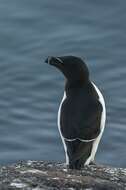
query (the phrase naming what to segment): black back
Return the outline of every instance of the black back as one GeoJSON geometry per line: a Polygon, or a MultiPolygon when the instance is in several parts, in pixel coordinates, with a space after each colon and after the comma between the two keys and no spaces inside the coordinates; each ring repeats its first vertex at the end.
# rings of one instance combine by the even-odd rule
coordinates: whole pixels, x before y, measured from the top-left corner
{"type": "Polygon", "coordinates": [[[98,94],[97,94],[95,89],[91,82],[89,82],[85,85],[79,86],[72,86],[66,85],[66,96],[67,96],[62,105],[61,110],[61,114],[60,121],[61,131],[64,138],[70,139],[81,138],[79,139],[89,140],[97,137],[100,131],[101,116],[102,110],[102,106],[98,99],[98,94]]]}

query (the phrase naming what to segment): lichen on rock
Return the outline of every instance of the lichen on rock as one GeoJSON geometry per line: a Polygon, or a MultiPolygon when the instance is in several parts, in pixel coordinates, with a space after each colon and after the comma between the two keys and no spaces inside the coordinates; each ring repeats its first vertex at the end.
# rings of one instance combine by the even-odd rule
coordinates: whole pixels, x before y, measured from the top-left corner
{"type": "Polygon", "coordinates": [[[64,190],[117,190],[125,190],[126,188],[126,169],[118,168],[114,168],[106,166],[94,165],[84,167],[82,170],[69,170],[64,164],[56,163],[51,163],[40,161],[30,161],[26,162],[22,162],[8,166],[4,167],[6,166],[0,168],[0,190],[15,190],[19,189],[26,190],[59,190],[57,189],[64,190]]]}

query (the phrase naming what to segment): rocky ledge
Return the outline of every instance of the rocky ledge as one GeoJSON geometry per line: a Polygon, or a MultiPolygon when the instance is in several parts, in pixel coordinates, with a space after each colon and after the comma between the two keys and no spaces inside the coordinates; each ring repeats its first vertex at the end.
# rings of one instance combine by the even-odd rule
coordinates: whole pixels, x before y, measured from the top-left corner
{"type": "Polygon", "coordinates": [[[8,166],[4,167],[0,167],[0,190],[20,190],[18,189],[27,190],[81,190],[125,190],[126,188],[126,169],[118,168],[112,168],[105,166],[101,166],[97,165],[87,166],[83,169],[79,171],[77,170],[68,170],[64,164],[53,163],[49,163],[41,161],[29,161],[27,162],[22,162],[8,166]]]}

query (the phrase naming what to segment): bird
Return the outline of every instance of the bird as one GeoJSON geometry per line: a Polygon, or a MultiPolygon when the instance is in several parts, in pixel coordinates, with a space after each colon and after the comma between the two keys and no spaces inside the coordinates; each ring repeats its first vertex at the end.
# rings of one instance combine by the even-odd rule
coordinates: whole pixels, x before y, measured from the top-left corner
{"type": "Polygon", "coordinates": [[[66,160],[66,164],[69,169],[74,169],[78,170],[82,169],[86,165],[90,165],[94,163],[95,154],[96,154],[98,147],[100,141],[105,127],[106,115],[106,111],[105,102],[102,94],[94,82],[92,82],[87,64],[85,62],[82,58],[75,56],[69,55],[71,56],[50,56],[44,61],[48,64],[54,66],[61,71],[65,78],[65,86],[63,98],[60,104],[58,114],[58,126],[59,132],[61,137],[65,152],[66,160]]]}

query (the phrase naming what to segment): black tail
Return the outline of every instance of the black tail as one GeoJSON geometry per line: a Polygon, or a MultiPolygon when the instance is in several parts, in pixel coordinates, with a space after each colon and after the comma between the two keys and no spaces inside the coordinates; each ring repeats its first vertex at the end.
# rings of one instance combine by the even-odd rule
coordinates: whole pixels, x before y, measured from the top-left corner
{"type": "Polygon", "coordinates": [[[74,140],[76,141],[65,141],[67,148],[67,152],[69,159],[69,166],[67,166],[71,169],[75,169],[79,170],[84,167],[84,165],[86,161],[89,157],[91,153],[92,147],[92,142],[83,142],[79,140],[74,140]]]}
{"type": "Polygon", "coordinates": [[[68,169],[74,169],[79,170],[83,168],[84,167],[84,163],[80,160],[77,160],[73,162],[70,162],[68,167],[70,168],[68,169]]]}

